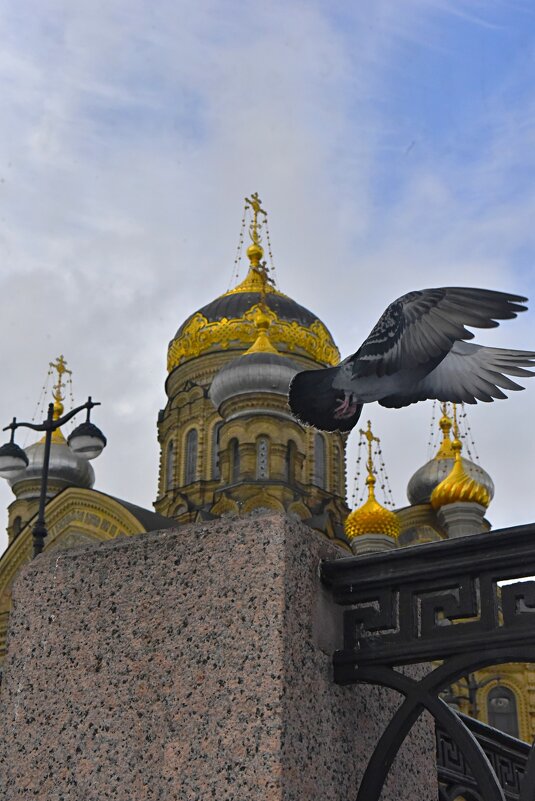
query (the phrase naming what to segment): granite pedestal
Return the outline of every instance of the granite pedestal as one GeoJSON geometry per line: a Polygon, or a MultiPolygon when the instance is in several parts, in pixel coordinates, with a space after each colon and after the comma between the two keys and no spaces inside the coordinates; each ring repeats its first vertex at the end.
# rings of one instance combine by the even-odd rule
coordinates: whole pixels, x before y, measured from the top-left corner
{"type": "MultiPolygon", "coordinates": [[[[16,582],[0,708],[0,784],[4,801],[204,801],[352,801],[371,750],[400,699],[395,693],[374,687],[339,687],[332,683],[331,653],[336,644],[338,619],[318,581],[319,559],[348,556],[320,535],[284,516],[271,514],[184,527],[42,556],[25,569],[16,582]]],[[[426,718],[418,723],[395,763],[383,796],[384,801],[435,801],[437,794],[434,729],[426,718]]]]}

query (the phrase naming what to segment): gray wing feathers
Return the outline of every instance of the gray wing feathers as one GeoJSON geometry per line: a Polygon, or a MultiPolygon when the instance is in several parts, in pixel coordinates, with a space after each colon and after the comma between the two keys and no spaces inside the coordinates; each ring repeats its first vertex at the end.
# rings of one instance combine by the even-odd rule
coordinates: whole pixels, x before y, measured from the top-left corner
{"type": "Polygon", "coordinates": [[[490,328],[498,326],[497,320],[511,319],[526,308],[522,303],[526,298],[490,290],[452,287],[420,290],[406,294],[389,306],[357,353],[346,360],[351,366],[353,376],[358,377],[391,375],[396,372],[425,364],[430,370],[450,351],[454,341],[472,339],[474,335],[465,326],[490,328]]]}
{"type": "Polygon", "coordinates": [[[380,400],[380,405],[399,408],[420,400],[431,399],[456,402],[475,403],[479,400],[489,402],[495,399],[503,399],[507,397],[502,390],[522,390],[522,386],[512,380],[507,376],[528,377],[535,375],[529,368],[535,368],[535,352],[506,349],[490,348],[469,343],[458,341],[439,365],[423,378],[415,383],[411,389],[404,388],[403,392],[398,395],[393,394],[380,400]]]}

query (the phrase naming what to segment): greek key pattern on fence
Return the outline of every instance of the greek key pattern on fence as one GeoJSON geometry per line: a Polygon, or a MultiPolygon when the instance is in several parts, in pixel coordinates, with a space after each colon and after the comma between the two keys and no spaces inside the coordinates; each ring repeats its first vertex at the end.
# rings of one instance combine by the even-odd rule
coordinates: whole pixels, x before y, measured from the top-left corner
{"type": "MultiPolygon", "coordinates": [[[[448,742],[449,763],[455,759],[463,767],[470,798],[488,801],[535,801],[535,758],[533,748],[525,759],[523,772],[498,751],[483,747],[470,726],[440,698],[440,692],[463,676],[489,665],[511,662],[535,662],[535,581],[514,581],[535,575],[535,525],[531,525],[365,556],[323,562],[321,576],[336,603],[344,606],[343,645],[333,656],[335,681],[341,684],[362,683],[377,684],[397,690],[405,698],[380,738],[358,790],[357,801],[379,801],[386,774],[409,731],[424,709],[433,715],[444,744],[448,742]],[[442,661],[418,681],[396,671],[396,666],[442,661]],[[513,581],[501,587],[501,581],[513,581]]],[[[449,801],[443,786],[442,798],[449,801]]]]}

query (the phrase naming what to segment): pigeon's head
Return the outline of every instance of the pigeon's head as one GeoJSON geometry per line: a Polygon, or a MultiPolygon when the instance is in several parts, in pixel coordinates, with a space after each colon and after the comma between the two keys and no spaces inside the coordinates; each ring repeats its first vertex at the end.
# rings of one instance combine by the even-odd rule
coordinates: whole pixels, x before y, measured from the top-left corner
{"type": "Polygon", "coordinates": [[[333,387],[333,381],[338,372],[339,368],[335,367],[318,370],[309,370],[298,373],[292,380],[289,390],[289,406],[292,413],[300,422],[324,431],[335,431],[348,432],[354,427],[360,416],[362,409],[362,404],[355,404],[353,413],[345,417],[336,416],[336,411],[344,400],[344,391],[333,387]]]}

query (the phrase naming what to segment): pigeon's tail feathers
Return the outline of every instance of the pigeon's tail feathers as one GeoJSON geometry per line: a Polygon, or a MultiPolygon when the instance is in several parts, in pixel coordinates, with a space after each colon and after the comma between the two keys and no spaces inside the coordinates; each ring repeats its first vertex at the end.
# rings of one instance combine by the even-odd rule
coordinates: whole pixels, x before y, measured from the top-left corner
{"type": "Polygon", "coordinates": [[[358,421],[362,410],[362,404],[358,404],[353,414],[345,418],[335,417],[335,410],[343,399],[343,391],[338,390],[333,387],[333,381],[339,371],[338,367],[310,370],[297,373],[290,384],[289,395],[289,406],[294,416],[302,423],[324,431],[350,431],[358,421]]]}
{"type": "Polygon", "coordinates": [[[518,391],[525,388],[507,376],[527,378],[534,376],[535,360],[535,351],[522,351],[518,350],[486,347],[460,341],[454,344],[451,351],[435,369],[422,379],[414,384],[411,389],[402,393],[389,395],[379,401],[381,405],[393,408],[399,408],[421,400],[430,399],[473,404],[479,401],[490,402],[496,399],[504,399],[508,397],[502,390],[518,391]]]}

